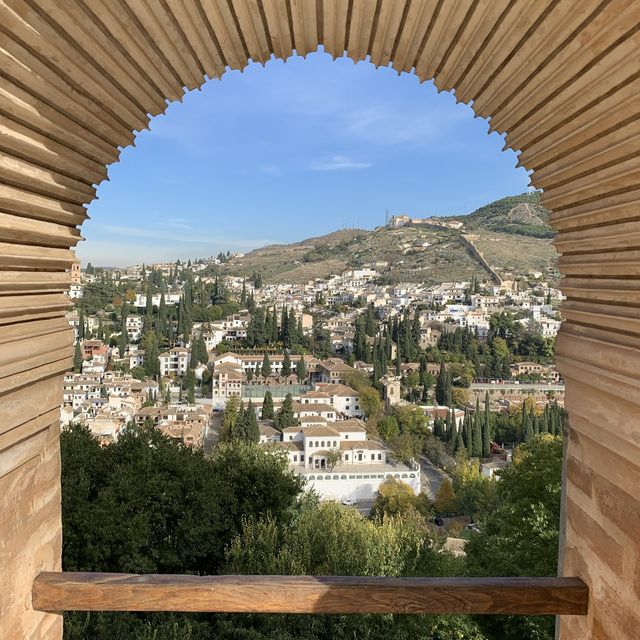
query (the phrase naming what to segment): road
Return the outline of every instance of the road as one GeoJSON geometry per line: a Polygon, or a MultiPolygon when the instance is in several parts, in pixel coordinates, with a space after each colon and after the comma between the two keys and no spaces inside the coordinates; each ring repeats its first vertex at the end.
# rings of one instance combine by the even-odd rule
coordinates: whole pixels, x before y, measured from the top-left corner
{"type": "Polygon", "coordinates": [[[422,455],[420,459],[421,479],[421,491],[426,493],[430,499],[434,499],[443,481],[448,477],[446,473],[434,465],[429,459],[422,455]]]}

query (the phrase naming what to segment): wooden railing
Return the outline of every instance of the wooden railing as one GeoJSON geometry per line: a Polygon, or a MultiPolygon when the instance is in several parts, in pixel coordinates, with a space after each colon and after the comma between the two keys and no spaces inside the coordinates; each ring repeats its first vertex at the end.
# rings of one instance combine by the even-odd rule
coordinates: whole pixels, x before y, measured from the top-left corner
{"type": "Polygon", "coordinates": [[[53,612],[72,611],[152,611],[270,613],[307,613],[348,614],[352,613],[463,614],[586,615],[588,607],[589,590],[579,578],[426,578],[283,576],[215,576],[151,575],[61,572],[38,574],[33,585],[33,605],[36,610],[53,612]]]}

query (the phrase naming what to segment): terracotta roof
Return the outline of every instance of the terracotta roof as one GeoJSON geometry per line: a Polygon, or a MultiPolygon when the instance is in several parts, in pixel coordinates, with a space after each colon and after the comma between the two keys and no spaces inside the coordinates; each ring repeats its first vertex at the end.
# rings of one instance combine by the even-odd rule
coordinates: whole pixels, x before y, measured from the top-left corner
{"type": "Polygon", "coordinates": [[[314,412],[318,413],[327,412],[336,412],[336,409],[331,404],[325,403],[309,403],[293,402],[293,412],[314,412]]]}
{"type": "Polygon", "coordinates": [[[343,450],[361,449],[372,450],[383,450],[385,447],[380,443],[376,441],[372,440],[352,441],[348,440],[340,441],[340,449],[343,450]]]}
{"type": "Polygon", "coordinates": [[[350,419],[342,422],[334,423],[333,428],[340,432],[355,431],[359,431],[366,432],[366,428],[364,424],[361,420],[357,419],[350,419]]]}
{"type": "Polygon", "coordinates": [[[329,399],[330,395],[324,392],[320,391],[309,391],[302,395],[301,398],[316,398],[329,399]]]}
{"type": "Polygon", "coordinates": [[[280,432],[274,428],[268,425],[259,425],[259,429],[260,435],[270,437],[274,435],[279,434],[280,432]]]}
{"type": "Polygon", "coordinates": [[[324,383],[320,383],[316,386],[318,387],[317,391],[323,392],[330,395],[334,395],[355,397],[359,397],[359,393],[355,390],[347,385],[341,384],[324,383]]]}
{"type": "Polygon", "coordinates": [[[330,427],[326,426],[311,426],[304,429],[303,433],[305,437],[313,437],[334,436],[338,436],[339,434],[337,431],[330,427]]]}
{"type": "Polygon", "coordinates": [[[326,423],[328,418],[318,415],[313,415],[311,416],[302,416],[298,418],[299,422],[304,426],[304,423],[318,424],[319,423],[326,423]]]}
{"type": "Polygon", "coordinates": [[[304,451],[303,443],[298,441],[284,441],[282,442],[275,443],[278,447],[286,450],[295,451],[304,451]]]}

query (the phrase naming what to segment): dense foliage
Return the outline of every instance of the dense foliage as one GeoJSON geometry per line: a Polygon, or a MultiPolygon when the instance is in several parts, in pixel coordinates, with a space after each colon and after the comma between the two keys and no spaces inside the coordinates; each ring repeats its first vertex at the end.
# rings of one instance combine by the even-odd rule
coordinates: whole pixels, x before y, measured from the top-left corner
{"type": "MultiPolygon", "coordinates": [[[[284,458],[240,441],[219,445],[212,458],[182,446],[151,429],[131,428],[114,444],[103,447],[83,428],[75,427],[62,433],[63,565],[66,570],[145,572],[418,576],[422,575],[554,575],[556,570],[560,500],[561,439],[544,433],[516,451],[513,465],[505,469],[496,483],[481,477],[474,462],[459,456],[452,483],[445,482],[435,505],[436,511],[458,510],[464,502],[473,503],[480,531],[469,536],[466,562],[445,552],[428,523],[432,508],[425,496],[414,497],[399,481],[384,483],[370,519],[335,503],[320,503],[313,494],[301,494],[301,480],[289,471],[284,458]]],[[[498,617],[358,615],[220,615],[73,613],[65,617],[65,638],[72,640],[119,638],[125,640],[289,639],[330,640],[336,638],[452,640],[552,639],[552,618],[498,617]]],[[[416,416],[398,413],[394,420],[409,430],[416,416]]]]}

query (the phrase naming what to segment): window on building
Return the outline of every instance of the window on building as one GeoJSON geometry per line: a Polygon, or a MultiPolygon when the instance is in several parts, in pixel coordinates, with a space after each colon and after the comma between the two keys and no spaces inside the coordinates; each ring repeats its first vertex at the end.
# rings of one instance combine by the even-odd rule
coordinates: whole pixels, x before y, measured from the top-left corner
{"type": "Polygon", "coordinates": [[[378,460],[382,460],[382,455],[380,452],[378,455],[378,460]]]}
{"type": "Polygon", "coordinates": [[[296,462],[297,462],[297,455],[293,455],[293,461],[296,462]]]}

